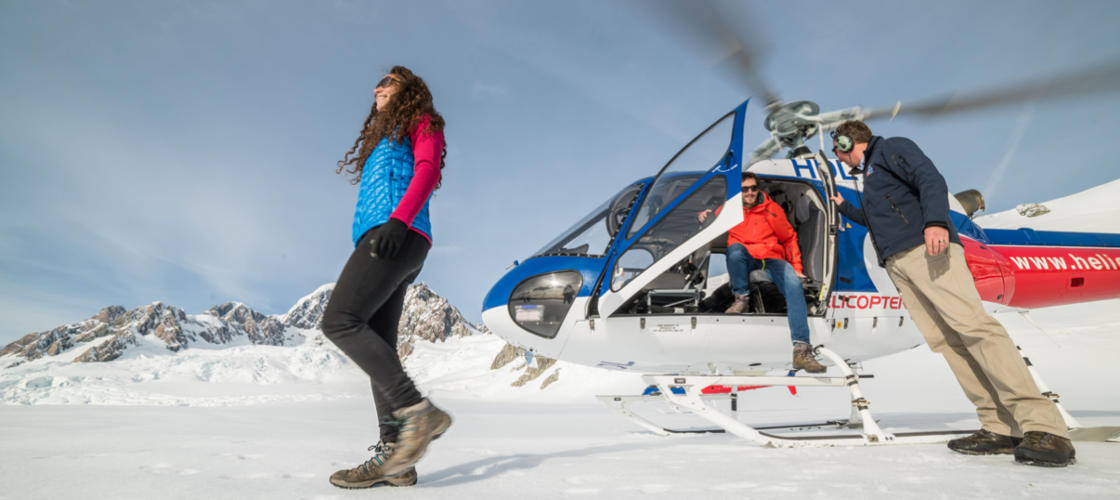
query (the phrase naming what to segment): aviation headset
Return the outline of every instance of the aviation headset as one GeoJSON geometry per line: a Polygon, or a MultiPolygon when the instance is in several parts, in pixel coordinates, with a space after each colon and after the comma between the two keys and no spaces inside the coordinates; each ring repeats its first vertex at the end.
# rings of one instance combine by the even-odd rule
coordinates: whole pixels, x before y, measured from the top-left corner
{"type": "Polygon", "coordinates": [[[835,151],[847,153],[851,152],[853,150],[855,143],[848,135],[839,134],[837,130],[833,130],[831,133],[831,137],[835,143],[835,151]]]}

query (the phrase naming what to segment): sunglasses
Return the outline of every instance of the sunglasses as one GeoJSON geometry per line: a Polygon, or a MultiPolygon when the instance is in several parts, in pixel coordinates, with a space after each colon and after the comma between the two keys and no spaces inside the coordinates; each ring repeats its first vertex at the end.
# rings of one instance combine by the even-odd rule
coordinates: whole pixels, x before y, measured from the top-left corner
{"type": "Polygon", "coordinates": [[[749,186],[742,186],[741,189],[744,192],[748,192],[759,191],[760,189],[758,185],[753,185],[749,186]]]}
{"type": "Polygon", "coordinates": [[[388,87],[396,83],[398,81],[388,76],[386,76],[378,82],[375,88],[383,88],[388,87]]]}

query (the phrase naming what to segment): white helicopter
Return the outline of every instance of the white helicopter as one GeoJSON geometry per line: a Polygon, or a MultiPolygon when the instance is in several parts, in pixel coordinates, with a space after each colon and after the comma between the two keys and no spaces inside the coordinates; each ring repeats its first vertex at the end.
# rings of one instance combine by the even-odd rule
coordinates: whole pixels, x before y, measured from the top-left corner
{"type": "MultiPolygon", "coordinates": [[[[660,397],[707,420],[726,431],[767,446],[871,444],[945,440],[945,433],[889,433],[878,426],[859,387],[859,362],[918,347],[924,342],[885,271],[879,265],[865,227],[845,221],[829,198],[838,192],[858,206],[862,184],[840,164],[824,156],[824,133],[851,119],[872,120],[899,114],[901,106],[872,110],[852,108],[822,114],[812,101],[783,103],[763,88],[768,114],[763,124],[771,137],[751,150],[743,142],[747,119],[748,99],[700,133],[654,175],[633,181],[502,277],[484,299],[482,319],[493,332],[530,353],[585,365],[640,373],[660,391],[646,396],[599,396],[608,406],[658,435],[674,432],[634,412],[630,404],[660,397]],[[773,371],[790,369],[790,337],[782,298],[763,272],[752,274],[751,309],[742,314],[722,314],[731,298],[722,254],[727,231],[743,221],[740,181],[743,171],[754,172],[771,198],[783,207],[797,233],[806,276],[805,291],[812,341],[824,364],[833,366],[842,376],[772,376],[773,371]],[[778,435],[748,425],[712,404],[718,398],[734,398],[737,390],[768,385],[848,387],[852,396],[851,418],[837,427],[862,427],[862,433],[801,438],[778,435]],[[804,143],[817,135],[822,151],[813,155],[804,143]],[[717,216],[698,222],[697,213],[722,206],[717,216]],[[787,159],[769,159],[783,148],[788,151],[787,159]]],[[[969,217],[984,205],[981,194],[971,190],[950,197],[951,217],[961,236],[976,286],[985,302],[1022,309],[1120,297],[1120,235],[979,228],[969,217]]],[[[1023,100],[1079,94],[1116,87],[1120,66],[1112,65],[1068,77],[918,104],[906,112],[929,115],[1023,100]]],[[[1120,434],[1120,427],[1085,429],[1059,405],[1075,439],[1109,439],[1120,434]]],[[[1057,403],[1057,398],[1032,369],[1040,388],[1057,403]]],[[[750,61],[742,52],[741,67],[750,72],[750,61]]]]}

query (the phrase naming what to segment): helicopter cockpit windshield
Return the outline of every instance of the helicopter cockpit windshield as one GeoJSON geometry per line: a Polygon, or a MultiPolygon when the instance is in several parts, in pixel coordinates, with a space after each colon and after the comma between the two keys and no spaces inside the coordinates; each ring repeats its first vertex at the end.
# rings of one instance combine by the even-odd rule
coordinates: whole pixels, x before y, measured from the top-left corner
{"type": "Polygon", "coordinates": [[[715,123],[681,150],[661,171],[637,210],[634,221],[628,231],[627,238],[632,239],[641,234],[617,260],[611,283],[611,290],[618,291],[655,261],[664,257],[711,224],[714,218],[698,221],[697,214],[705,209],[722,206],[727,197],[727,183],[724,176],[710,173],[721,166],[729,150],[735,113],[730,113],[715,123]]]}
{"type": "Polygon", "coordinates": [[[616,234],[628,215],[634,199],[646,183],[639,181],[628,186],[610,198],[542,248],[533,254],[532,257],[547,256],[577,256],[600,257],[604,256],[612,239],[616,234]]]}
{"type": "Polygon", "coordinates": [[[724,210],[710,217],[699,217],[704,211],[740,206],[738,194],[741,134],[744,102],[738,109],[724,116],[691,141],[663,167],[639,200],[624,231],[620,233],[611,246],[605,276],[600,280],[597,310],[603,317],[609,317],[625,303],[637,299],[649,287],[682,289],[699,279],[692,271],[705,257],[707,245],[742,219],[741,210],[724,210]]]}
{"type": "Polygon", "coordinates": [[[729,149],[734,113],[730,113],[712,125],[683,149],[662,169],[650,191],[649,195],[645,197],[629,230],[627,238],[631,238],[670,202],[688,188],[714,165],[719,164],[729,149]]]}

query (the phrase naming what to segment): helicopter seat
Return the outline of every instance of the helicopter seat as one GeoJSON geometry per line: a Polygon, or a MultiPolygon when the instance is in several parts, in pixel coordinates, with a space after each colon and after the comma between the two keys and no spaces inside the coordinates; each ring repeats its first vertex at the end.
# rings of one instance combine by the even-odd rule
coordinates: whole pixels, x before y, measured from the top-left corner
{"type": "Polygon", "coordinates": [[[808,195],[803,194],[797,201],[793,212],[799,247],[802,255],[802,264],[805,275],[818,282],[822,277],[823,259],[822,236],[825,230],[825,223],[823,215],[820,211],[812,202],[808,195]]]}

